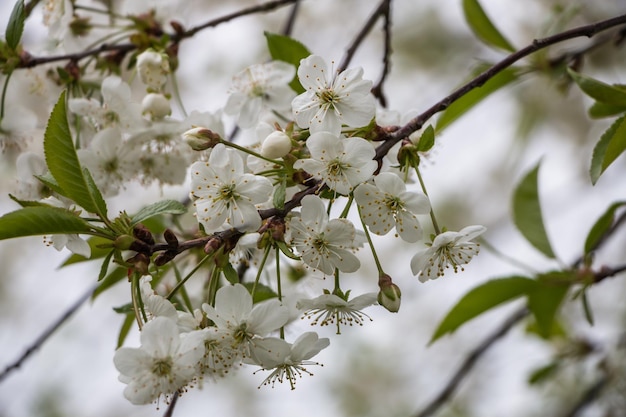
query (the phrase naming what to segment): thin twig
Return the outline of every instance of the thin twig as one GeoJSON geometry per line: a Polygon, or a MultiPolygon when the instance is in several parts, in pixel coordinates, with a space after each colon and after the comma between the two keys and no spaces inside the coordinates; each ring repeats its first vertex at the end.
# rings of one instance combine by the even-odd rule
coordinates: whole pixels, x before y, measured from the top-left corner
{"type": "Polygon", "coordinates": [[[337,70],[338,74],[347,68],[356,52],[361,44],[373,27],[380,16],[384,14],[385,8],[389,6],[388,4],[389,0],[383,0],[365,23],[360,31],[352,42],[350,46],[347,50],[337,70]]]}
{"type": "Polygon", "coordinates": [[[300,0],[295,0],[295,1],[292,8],[284,28],[283,27],[282,34],[283,34],[287,36],[291,36],[295,22],[299,9],[300,4],[300,0]]]}
{"type": "Polygon", "coordinates": [[[383,85],[390,71],[390,59],[392,51],[391,44],[391,0],[386,0],[384,8],[382,12],[384,19],[383,29],[384,39],[383,70],[379,79],[372,89],[372,93],[378,100],[382,107],[387,108],[387,101],[383,91],[383,85]]]}
{"type": "Polygon", "coordinates": [[[11,364],[7,366],[0,376],[0,382],[6,378],[9,374],[20,367],[26,359],[41,347],[53,333],[75,313],[82,305],[85,302],[89,299],[98,285],[97,284],[92,286],[72,305],[68,309],[61,317],[42,333],[22,355],[15,361],[11,364]]]}
{"type": "Polygon", "coordinates": [[[410,121],[399,129],[390,134],[388,139],[377,148],[376,159],[380,159],[399,141],[420,129],[434,115],[445,110],[452,104],[472,90],[481,86],[500,72],[522,59],[546,47],[568,40],[580,37],[591,37],[600,32],[626,23],[626,15],[622,15],[592,24],[579,27],[569,30],[541,39],[535,39],[531,44],[508,56],[450,94],[410,121]]]}
{"type": "Polygon", "coordinates": [[[584,394],[577,404],[566,414],[565,413],[564,417],[575,417],[594,401],[598,398],[600,394],[606,385],[608,381],[606,377],[603,377],[586,390],[584,394]]]}
{"type": "MultiPolygon", "coordinates": [[[[623,223],[626,222],[626,211],[621,214],[613,224],[597,241],[589,251],[590,252],[594,252],[600,249],[606,242],[610,236],[612,236],[623,223]]],[[[573,262],[574,267],[578,267],[585,259],[584,255],[583,254],[573,262]]]]}
{"type": "Polygon", "coordinates": [[[459,385],[468,374],[477,362],[490,347],[503,336],[516,324],[529,314],[529,310],[525,307],[516,311],[493,333],[489,336],[467,356],[461,365],[450,379],[448,383],[436,398],[429,403],[423,410],[415,415],[415,417],[426,417],[435,413],[449,398],[456,390],[459,385]]]}

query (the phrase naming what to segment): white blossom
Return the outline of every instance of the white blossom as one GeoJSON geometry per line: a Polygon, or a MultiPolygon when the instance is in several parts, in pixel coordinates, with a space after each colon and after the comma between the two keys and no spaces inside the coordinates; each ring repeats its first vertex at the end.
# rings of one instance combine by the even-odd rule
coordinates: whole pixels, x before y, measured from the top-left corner
{"type": "Polygon", "coordinates": [[[462,265],[469,263],[472,257],[478,254],[480,245],[471,240],[483,233],[486,229],[485,227],[478,225],[464,227],[460,232],[447,231],[437,235],[430,246],[419,251],[411,260],[411,268],[414,275],[419,275],[419,280],[423,282],[443,276],[446,269],[452,266],[455,273],[463,269],[462,265]]]}
{"type": "Polygon", "coordinates": [[[162,87],[165,83],[170,72],[169,59],[166,54],[157,52],[151,49],[148,49],[140,54],[137,58],[136,68],[142,82],[147,86],[150,91],[160,91],[162,87]]]}
{"type": "Polygon", "coordinates": [[[354,196],[359,206],[362,219],[372,232],[379,235],[385,235],[395,226],[397,232],[402,239],[408,242],[417,242],[422,236],[422,229],[415,214],[427,214],[430,210],[430,204],[428,199],[424,194],[406,191],[406,185],[397,175],[387,172],[383,172],[374,177],[374,184],[362,183],[354,190],[354,196]]]}
{"type": "Polygon", "coordinates": [[[282,383],[286,379],[289,383],[292,390],[295,389],[295,382],[305,374],[314,375],[303,366],[318,365],[320,364],[309,360],[329,345],[329,338],[321,338],[314,332],[306,332],[297,338],[293,344],[291,344],[282,339],[274,338],[266,338],[261,340],[256,343],[252,350],[252,357],[253,361],[265,370],[272,370],[269,376],[265,379],[261,385],[270,385],[274,386],[276,382],[282,383]]]}
{"type": "Polygon", "coordinates": [[[292,146],[290,137],[283,131],[275,131],[266,137],[261,146],[261,150],[260,154],[267,158],[274,159],[281,158],[290,152],[292,146]]]}
{"type": "Polygon", "coordinates": [[[122,347],[115,352],[114,363],[120,374],[119,378],[121,382],[128,384],[124,391],[124,396],[134,404],[147,404],[156,400],[162,395],[168,398],[184,387],[195,378],[198,364],[204,354],[204,350],[199,338],[191,335],[181,338],[176,322],[166,317],[156,317],[144,325],[140,335],[141,344],[139,348],[122,347]]]}
{"type": "Polygon", "coordinates": [[[304,170],[314,177],[323,181],[330,189],[342,194],[348,194],[359,184],[371,178],[377,167],[377,163],[373,159],[375,155],[375,148],[371,143],[364,139],[356,137],[340,138],[329,132],[319,132],[311,135],[306,142],[311,158],[298,160],[294,164],[294,168],[304,170]]]}
{"type": "MultiPolygon", "coordinates": [[[[65,247],[73,253],[80,255],[86,258],[89,258],[91,254],[91,249],[88,243],[77,234],[57,234],[50,237],[44,236],[44,242],[49,246],[53,246],[57,251],[61,251],[65,247]]],[[[55,207],[63,208],[67,208],[63,202],[55,197],[51,196],[41,200],[42,203],[55,207]]],[[[74,209],[72,205],[71,209],[74,209]]]]}
{"type": "Polygon", "coordinates": [[[303,318],[313,319],[311,325],[317,325],[326,326],[334,323],[337,327],[337,334],[340,334],[340,325],[357,325],[362,326],[366,319],[373,320],[361,310],[376,303],[377,299],[377,293],[367,293],[356,297],[348,301],[349,291],[345,294],[345,299],[335,294],[326,293],[313,299],[302,299],[297,302],[296,307],[304,312],[303,318]]]}
{"type": "Polygon", "coordinates": [[[146,114],[150,115],[153,120],[162,119],[167,116],[171,115],[171,108],[170,101],[162,94],[152,93],[148,93],[142,101],[142,114],[146,114]]]}
{"type": "Polygon", "coordinates": [[[350,251],[354,247],[355,233],[354,225],[348,219],[329,219],[323,203],[319,197],[309,195],[302,199],[301,217],[292,217],[288,224],[291,243],[299,253],[304,263],[315,269],[319,270],[327,275],[332,275],[336,268],[343,272],[355,272],[360,266],[359,259],[350,251]]]}
{"type": "Polygon", "coordinates": [[[225,222],[231,226],[243,231],[250,231],[258,229],[261,225],[261,218],[255,205],[267,201],[272,191],[272,184],[267,178],[244,172],[244,164],[242,158],[233,150],[227,148],[222,144],[218,144],[211,152],[208,162],[196,162],[191,167],[191,195],[194,200],[198,221],[202,223],[207,231],[214,231],[221,227],[225,222]]]}
{"type": "Polygon", "coordinates": [[[234,76],[230,95],[224,109],[226,114],[238,116],[237,124],[244,129],[254,127],[258,120],[262,110],[266,108],[280,112],[289,110],[291,101],[296,96],[289,85],[295,74],[295,68],[290,64],[280,61],[273,61],[268,63],[254,65],[247,68],[234,76]]]}
{"type": "Polygon", "coordinates": [[[341,131],[342,124],[352,127],[359,127],[367,125],[375,115],[375,99],[371,93],[372,81],[362,79],[363,72],[362,68],[348,69],[334,76],[328,72],[326,64],[322,58],[314,54],[301,61],[298,71],[298,77],[301,84],[307,91],[296,97],[292,103],[292,108],[296,122],[301,128],[310,129],[311,133],[327,131],[338,135],[341,131]]]}

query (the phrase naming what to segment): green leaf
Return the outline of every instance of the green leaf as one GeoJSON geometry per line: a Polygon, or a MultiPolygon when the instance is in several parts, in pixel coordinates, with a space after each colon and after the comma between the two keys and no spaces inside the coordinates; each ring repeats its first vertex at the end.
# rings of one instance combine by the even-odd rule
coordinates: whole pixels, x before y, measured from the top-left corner
{"type": "Polygon", "coordinates": [[[64,90],[55,106],[48,121],[44,137],[44,150],[46,162],[51,173],[58,184],[63,190],[65,195],[89,212],[96,213],[102,218],[106,217],[106,207],[99,191],[94,185],[90,175],[86,175],[81,166],[72,140],[68,123],[65,102],[66,93],[64,90]]]}
{"type": "Polygon", "coordinates": [[[560,361],[555,361],[546,365],[534,370],[531,374],[528,379],[528,384],[532,385],[544,382],[548,378],[552,376],[560,367],[561,363],[560,361]]]}
{"type": "Polygon", "coordinates": [[[234,285],[240,282],[238,273],[237,272],[234,268],[230,262],[228,262],[222,269],[222,271],[227,281],[234,285]]]}
{"type": "Polygon", "coordinates": [[[534,290],[538,282],[529,278],[518,276],[509,277],[491,280],[473,289],[464,296],[448,313],[436,329],[429,343],[432,343],[444,335],[453,332],[462,325],[481,314],[506,302],[525,295],[534,290]]]}
{"type": "Polygon", "coordinates": [[[585,241],[584,250],[584,254],[586,255],[593,251],[600,241],[613,225],[615,218],[615,211],[622,206],[626,205],[626,201],[613,203],[594,224],[590,230],[585,241]]]}
{"type": "Polygon", "coordinates": [[[276,209],[283,210],[286,197],[286,190],[287,186],[286,177],[283,176],[278,186],[275,190],[273,197],[273,204],[276,209]]]}
{"type": "Polygon", "coordinates": [[[125,318],[120,330],[120,332],[118,338],[116,349],[122,347],[135,319],[135,317],[134,313],[128,313],[125,318]]]}
{"type": "MultiPolygon", "coordinates": [[[[256,284],[255,292],[253,295],[253,302],[254,304],[273,298],[277,298],[278,296],[271,288],[261,283],[256,284]]],[[[249,292],[252,292],[253,286],[254,288],[254,283],[250,282],[242,284],[247,288],[249,292]]]]}
{"type": "Polygon", "coordinates": [[[26,17],[24,7],[24,0],[18,0],[14,6],[5,32],[5,37],[7,44],[11,49],[15,50],[17,46],[18,46],[22,36],[24,28],[24,24],[26,17]]]}
{"type": "Polygon", "coordinates": [[[522,180],[515,190],[513,198],[513,219],[516,226],[527,240],[536,248],[549,258],[555,258],[543,222],[538,191],[538,173],[540,165],[539,162],[522,180]]]}
{"type": "Polygon", "coordinates": [[[594,324],[594,320],[592,311],[588,301],[588,299],[586,291],[583,291],[582,294],[581,301],[586,320],[587,320],[590,325],[593,326],[594,324]]]}
{"type": "MultiPolygon", "coordinates": [[[[266,31],[264,34],[265,35],[269,51],[272,59],[289,63],[295,66],[296,70],[299,66],[301,60],[311,55],[310,51],[300,42],[288,36],[272,33],[266,31]]],[[[290,84],[291,88],[297,93],[300,94],[306,90],[301,85],[296,75],[290,84]]]]}
{"type": "Polygon", "coordinates": [[[143,208],[131,218],[132,225],[135,225],[155,216],[163,214],[172,214],[177,215],[184,214],[188,209],[180,202],[173,200],[165,200],[150,205],[143,208]]]}
{"type": "Polygon", "coordinates": [[[552,336],[555,322],[555,317],[568,291],[571,284],[576,277],[571,271],[557,271],[544,274],[538,276],[538,285],[528,295],[528,307],[536,319],[539,335],[545,338],[552,336]]]}
{"type": "Polygon", "coordinates": [[[587,76],[581,74],[574,71],[570,68],[568,68],[568,72],[574,81],[581,89],[584,93],[593,98],[598,102],[618,106],[626,106],[626,89],[616,86],[612,86],[587,76]]]}
{"type": "Polygon", "coordinates": [[[590,117],[596,119],[614,116],[626,112],[626,106],[621,106],[604,103],[596,102],[589,108],[588,112],[590,117]]]}
{"type": "Polygon", "coordinates": [[[479,0],[463,0],[463,9],[466,20],[470,27],[477,37],[490,46],[502,49],[514,53],[515,49],[503,35],[497,29],[486,14],[478,1],[479,0]]]}
{"type": "Polygon", "coordinates": [[[433,125],[429,125],[423,132],[417,144],[417,152],[426,152],[430,150],[434,146],[435,142],[435,132],[432,126],[433,125]]]}
{"type": "Polygon", "coordinates": [[[111,260],[114,255],[116,249],[113,249],[109,251],[109,252],[105,257],[101,266],[100,271],[98,277],[98,281],[100,281],[105,278],[107,274],[109,265],[110,265],[111,260]]]}
{"type": "Polygon", "coordinates": [[[0,217],[0,240],[29,236],[60,234],[69,234],[90,233],[92,229],[90,225],[73,212],[63,208],[38,206],[30,206],[6,214],[0,217]]]}
{"type": "MultiPolygon", "coordinates": [[[[440,132],[446,127],[459,118],[483,100],[493,93],[516,80],[518,76],[516,68],[507,68],[490,79],[481,86],[470,91],[450,105],[441,115],[438,120],[436,126],[436,131],[440,132]]],[[[483,70],[485,67],[481,67],[483,70]]]]}
{"type": "Polygon", "coordinates": [[[622,116],[615,121],[604,133],[594,148],[592,155],[590,171],[591,182],[595,185],[601,175],[626,149],[626,126],[625,117],[622,116]]]}
{"type": "Polygon", "coordinates": [[[67,197],[63,189],[59,185],[55,178],[48,172],[44,174],[36,176],[35,177],[48,188],[54,192],[60,195],[67,197]]]}

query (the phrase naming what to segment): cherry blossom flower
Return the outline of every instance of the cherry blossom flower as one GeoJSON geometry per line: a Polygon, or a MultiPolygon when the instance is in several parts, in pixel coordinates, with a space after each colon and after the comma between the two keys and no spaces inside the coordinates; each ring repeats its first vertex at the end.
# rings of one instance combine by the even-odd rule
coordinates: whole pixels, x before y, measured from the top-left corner
{"type": "Polygon", "coordinates": [[[201,306],[208,319],[214,322],[218,330],[225,331],[232,348],[237,350],[245,357],[250,355],[250,349],[253,339],[264,336],[271,332],[276,330],[285,325],[289,319],[289,310],[276,298],[253,305],[252,297],[246,288],[240,284],[222,287],[217,291],[215,307],[205,303],[201,306]]]}
{"type": "Polygon", "coordinates": [[[191,167],[191,195],[194,200],[198,221],[202,223],[207,231],[214,231],[221,227],[225,222],[231,226],[243,231],[250,231],[258,229],[261,225],[261,218],[255,205],[267,201],[273,189],[271,182],[265,177],[244,173],[244,164],[242,158],[234,150],[228,149],[222,144],[218,144],[212,151],[208,162],[196,162],[191,167]]]}
{"type": "Polygon", "coordinates": [[[341,194],[348,194],[359,184],[370,179],[377,167],[377,163],[373,159],[375,155],[375,148],[371,143],[364,139],[356,137],[340,138],[329,132],[319,132],[311,135],[306,143],[312,158],[299,160],[294,163],[294,168],[304,170],[316,178],[324,181],[329,188],[341,194]]]}
{"type": "Polygon", "coordinates": [[[419,275],[419,280],[423,282],[443,276],[446,269],[452,266],[455,273],[463,269],[462,265],[469,263],[473,256],[477,255],[479,251],[479,244],[471,241],[476,237],[485,232],[486,228],[478,225],[464,227],[460,232],[448,231],[444,232],[436,236],[430,247],[421,250],[411,258],[411,268],[414,275],[419,275]]]}
{"type": "MultiPolygon", "coordinates": [[[[50,237],[44,236],[44,242],[49,246],[53,246],[57,251],[61,251],[65,247],[73,253],[80,255],[86,258],[89,258],[91,254],[91,249],[88,243],[77,234],[58,234],[50,237]]],[[[67,206],[60,200],[53,196],[42,199],[41,202],[50,206],[62,208],[67,208],[67,206]]],[[[74,209],[73,205],[70,209],[74,209]]]]}
{"type": "Polygon", "coordinates": [[[283,383],[285,379],[288,380],[292,390],[295,389],[295,384],[298,378],[301,378],[303,374],[314,375],[303,366],[316,365],[320,364],[309,360],[323,349],[327,347],[330,343],[328,338],[321,338],[314,332],[306,332],[297,338],[295,342],[291,344],[282,339],[274,338],[266,338],[261,340],[256,343],[252,350],[252,357],[255,363],[262,367],[265,370],[273,370],[261,385],[270,385],[274,386],[276,382],[283,383]]]}
{"type": "Polygon", "coordinates": [[[329,219],[323,203],[319,197],[309,195],[302,199],[301,217],[292,217],[288,225],[291,238],[291,242],[299,253],[303,262],[309,266],[322,272],[327,275],[333,274],[336,268],[343,272],[355,272],[360,266],[360,261],[351,251],[354,245],[355,235],[355,229],[352,223],[346,219],[329,219]]]}
{"type": "Polygon", "coordinates": [[[124,391],[124,396],[134,404],[147,404],[156,400],[162,395],[167,398],[176,393],[195,378],[198,364],[204,354],[204,350],[199,337],[190,335],[186,337],[181,337],[176,322],[166,317],[157,317],[145,324],[140,336],[141,344],[139,348],[122,347],[115,352],[114,363],[120,374],[120,381],[128,384],[124,391]]]}
{"type": "Polygon", "coordinates": [[[362,183],[355,189],[354,194],[360,209],[362,219],[372,232],[379,235],[385,235],[395,226],[397,232],[404,241],[411,242],[417,242],[422,236],[422,229],[415,214],[427,214],[430,210],[430,204],[428,198],[423,194],[406,191],[406,185],[396,174],[384,172],[374,177],[374,184],[362,183]]]}
{"type": "Polygon", "coordinates": [[[335,294],[326,293],[313,299],[302,299],[297,302],[296,307],[304,312],[303,318],[313,319],[311,325],[318,325],[325,326],[335,323],[337,327],[337,334],[340,334],[340,325],[357,325],[362,326],[366,318],[372,320],[369,316],[361,311],[364,308],[375,304],[377,300],[377,293],[367,293],[356,297],[348,302],[349,290],[345,295],[345,299],[335,294]]]}
{"type": "Polygon", "coordinates": [[[157,52],[151,49],[148,49],[140,54],[137,58],[136,68],[142,82],[147,86],[150,91],[159,91],[165,83],[170,72],[169,59],[166,54],[157,52]]]}
{"type": "Polygon", "coordinates": [[[289,84],[295,75],[295,68],[290,64],[280,61],[273,61],[268,63],[254,65],[247,68],[234,76],[231,93],[224,109],[226,114],[238,116],[237,124],[242,128],[247,129],[255,126],[264,107],[280,112],[290,110],[290,104],[295,95],[289,84]]]}
{"type": "Polygon", "coordinates": [[[362,79],[363,69],[359,68],[348,69],[334,76],[328,72],[326,64],[322,58],[314,54],[301,61],[298,71],[298,77],[301,84],[307,91],[294,99],[292,103],[293,114],[298,125],[304,129],[309,128],[311,133],[327,131],[337,135],[341,132],[342,124],[352,127],[359,127],[367,125],[375,115],[375,99],[370,91],[372,87],[372,81],[362,79]]]}

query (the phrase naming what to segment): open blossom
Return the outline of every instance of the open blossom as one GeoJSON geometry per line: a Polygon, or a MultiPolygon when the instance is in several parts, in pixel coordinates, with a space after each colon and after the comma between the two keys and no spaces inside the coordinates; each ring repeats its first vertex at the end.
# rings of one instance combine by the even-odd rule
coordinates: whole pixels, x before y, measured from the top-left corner
{"type": "Polygon", "coordinates": [[[417,242],[422,236],[422,229],[415,215],[429,213],[430,205],[428,198],[423,194],[406,191],[406,185],[396,174],[384,172],[374,177],[374,184],[364,183],[358,186],[355,190],[354,195],[359,207],[363,220],[372,232],[379,235],[386,235],[394,226],[402,239],[408,242],[417,242]]]}
{"type": "Polygon", "coordinates": [[[272,370],[269,376],[265,379],[261,385],[270,385],[274,386],[276,382],[282,383],[286,379],[289,383],[292,390],[295,389],[295,383],[303,374],[314,375],[303,366],[316,365],[320,364],[309,360],[329,345],[329,338],[321,338],[314,332],[306,332],[297,338],[295,342],[291,344],[282,339],[276,338],[264,338],[256,343],[252,350],[252,356],[253,362],[260,366],[265,370],[272,370]]]}
{"type": "Polygon", "coordinates": [[[294,163],[294,168],[304,170],[314,177],[323,181],[331,189],[341,194],[348,194],[359,184],[370,179],[377,167],[377,163],[373,159],[375,155],[374,146],[366,140],[358,137],[340,138],[329,132],[313,133],[306,142],[312,158],[299,160],[294,163]]]}
{"type": "Polygon", "coordinates": [[[462,265],[469,263],[472,257],[479,253],[479,244],[471,241],[484,232],[487,228],[477,225],[464,227],[460,232],[448,231],[444,232],[436,236],[431,245],[431,246],[420,251],[411,259],[411,268],[414,275],[419,275],[419,280],[423,282],[443,276],[446,269],[452,266],[455,272],[463,269],[462,265]]]}
{"type": "Polygon", "coordinates": [[[212,151],[208,162],[196,162],[191,167],[191,195],[194,200],[198,221],[202,223],[207,231],[214,231],[221,227],[225,222],[231,226],[243,231],[257,230],[261,225],[261,218],[255,205],[267,201],[272,191],[272,184],[267,178],[247,173],[244,173],[244,164],[242,159],[234,150],[228,149],[222,144],[218,144],[212,151]]]}
{"type": "Polygon", "coordinates": [[[350,251],[354,247],[355,229],[352,223],[346,219],[333,219],[329,221],[324,205],[320,198],[316,196],[305,196],[302,200],[301,216],[292,218],[289,223],[289,231],[291,235],[291,242],[299,253],[304,263],[315,269],[319,270],[327,275],[333,274],[336,268],[343,272],[354,272],[361,266],[358,258],[350,251]]]}
{"type": "Polygon", "coordinates": [[[349,295],[349,290],[346,294],[346,299],[334,294],[327,293],[313,299],[302,299],[297,302],[296,307],[300,310],[304,311],[304,318],[313,319],[312,325],[320,324],[322,326],[329,325],[335,323],[337,327],[337,334],[340,334],[340,325],[347,325],[351,326],[355,324],[362,326],[366,318],[371,321],[371,318],[360,310],[376,303],[377,297],[377,293],[367,293],[356,297],[349,301],[347,299],[349,295]]]}
{"type": "Polygon", "coordinates": [[[156,317],[144,325],[140,338],[142,345],[138,348],[122,347],[115,352],[114,363],[120,374],[119,380],[128,384],[124,391],[124,396],[134,404],[147,404],[156,400],[162,395],[167,398],[183,388],[196,377],[197,366],[204,353],[204,349],[199,338],[192,335],[180,336],[178,328],[174,321],[166,317],[156,317]]]}
{"type": "Polygon", "coordinates": [[[295,68],[290,64],[280,61],[273,61],[268,63],[254,65],[247,68],[234,76],[230,95],[224,110],[226,114],[237,115],[238,119],[237,123],[242,128],[247,129],[255,126],[263,109],[266,108],[280,112],[290,110],[290,104],[295,95],[289,84],[295,75],[295,68]]]}
{"type": "Polygon", "coordinates": [[[275,298],[253,305],[252,297],[246,288],[240,284],[235,285],[222,287],[217,291],[215,307],[205,303],[201,306],[208,319],[215,323],[216,331],[223,331],[223,339],[228,339],[231,348],[237,350],[244,356],[250,356],[250,349],[254,339],[264,336],[271,332],[276,330],[285,325],[289,319],[289,309],[275,298]]]}
{"type": "Polygon", "coordinates": [[[372,87],[372,81],[362,79],[363,69],[359,68],[348,69],[334,76],[328,70],[325,62],[320,56],[312,55],[301,61],[298,71],[298,77],[301,84],[307,91],[293,99],[292,108],[296,122],[303,129],[309,128],[311,133],[326,131],[336,134],[340,134],[342,124],[352,127],[359,127],[367,125],[375,115],[375,99],[370,91],[372,87]]]}

